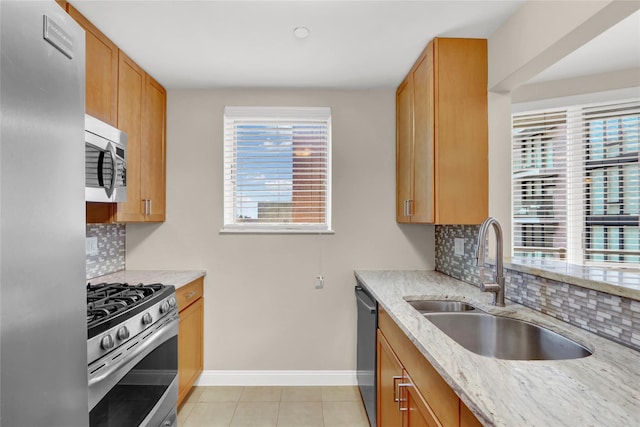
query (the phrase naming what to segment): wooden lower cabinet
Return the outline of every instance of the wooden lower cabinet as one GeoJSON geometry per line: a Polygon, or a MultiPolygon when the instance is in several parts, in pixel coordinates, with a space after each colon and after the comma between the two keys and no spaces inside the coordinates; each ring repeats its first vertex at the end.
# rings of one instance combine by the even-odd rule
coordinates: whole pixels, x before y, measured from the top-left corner
{"type": "Polygon", "coordinates": [[[203,286],[203,277],[178,289],[176,293],[180,317],[178,339],[178,405],[180,405],[189,393],[195,382],[203,370],[203,331],[204,309],[203,286]]]}
{"type": "Polygon", "coordinates": [[[416,389],[409,376],[405,373],[405,384],[400,389],[400,398],[403,407],[404,423],[405,427],[440,427],[441,425],[431,409],[420,392],[416,389]]]}
{"type": "Polygon", "coordinates": [[[423,427],[477,427],[481,424],[390,317],[384,309],[380,309],[378,321],[379,325],[377,346],[378,360],[377,374],[378,384],[377,396],[378,400],[378,425],[385,427],[423,427]]]}
{"type": "Polygon", "coordinates": [[[460,427],[482,427],[482,425],[479,421],[473,414],[467,406],[461,401],[460,404],[460,427]]]}
{"type": "Polygon", "coordinates": [[[378,413],[377,417],[379,425],[385,427],[420,426],[435,427],[440,426],[423,397],[416,388],[407,372],[393,351],[382,333],[378,330],[378,339],[377,343],[378,353],[378,413]]]}
{"type": "Polygon", "coordinates": [[[381,426],[390,427],[398,427],[402,426],[402,414],[400,410],[398,391],[400,379],[402,380],[404,373],[403,367],[379,329],[377,335],[377,352],[378,358],[377,377],[378,388],[377,392],[378,404],[377,424],[381,426]]]}

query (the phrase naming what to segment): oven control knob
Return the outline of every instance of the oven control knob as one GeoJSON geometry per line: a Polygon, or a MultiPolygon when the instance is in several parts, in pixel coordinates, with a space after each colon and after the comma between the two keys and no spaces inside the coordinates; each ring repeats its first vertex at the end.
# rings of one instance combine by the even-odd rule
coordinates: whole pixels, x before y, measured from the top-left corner
{"type": "Polygon", "coordinates": [[[108,350],[112,349],[115,345],[115,343],[113,337],[109,334],[104,336],[103,336],[101,340],[101,345],[102,349],[107,350],[108,350]]]}
{"type": "Polygon", "coordinates": [[[142,317],[142,323],[143,325],[147,325],[151,324],[153,320],[151,314],[149,313],[145,313],[142,317]]]}
{"type": "Polygon", "coordinates": [[[170,309],[170,305],[168,301],[166,301],[162,303],[159,309],[160,313],[163,314],[167,313],[170,309]]]}
{"type": "Polygon", "coordinates": [[[168,300],[169,305],[171,308],[175,307],[177,303],[176,304],[176,299],[174,297],[170,297],[168,300]]]}
{"type": "Polygon", "coordinates": [[[119,328],[116,335],[118,339],[123,340],[128,339],[130,335],[128,328],[126,326],[122,326],[124,327],[119,328]]]}

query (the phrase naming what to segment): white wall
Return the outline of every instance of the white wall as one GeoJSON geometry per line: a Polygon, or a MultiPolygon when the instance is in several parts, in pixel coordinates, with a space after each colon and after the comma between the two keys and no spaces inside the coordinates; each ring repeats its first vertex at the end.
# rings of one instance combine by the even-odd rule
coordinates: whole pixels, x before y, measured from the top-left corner
{"type": "Polygon", "coordinates": [[[168,92],[167,155],[167,221],[161,225],[127,225],[127,269],[204,269],[208,272],[205,282],[205,370],[355,370],[356,318],[353,269],[434,269],[433,226],[395,224],[395,91],[259,90],[182,90],[168,92]],[[327,106],[332,108],[333,144],[333,226],[336,235],[220,235],[223,218],[222,130],[223,108],[228,105],[327,106]],[[314,280],[321,264],[326,288],[314,290],[314,280]]]}

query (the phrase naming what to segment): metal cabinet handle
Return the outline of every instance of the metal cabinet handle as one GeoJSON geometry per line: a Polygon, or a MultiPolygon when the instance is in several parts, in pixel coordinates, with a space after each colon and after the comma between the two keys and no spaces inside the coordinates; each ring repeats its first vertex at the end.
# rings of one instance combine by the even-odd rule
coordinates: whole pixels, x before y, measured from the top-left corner
{"type": "Polygon", "coordinates": [[[405,217],[409,217],[413,215],[413,200],[411,199],[406,199],[408,200],[404,200],[404,205],[403,207],[404,211],[404,215],[405,217]]]}
{"type": "Polygon", "coordinates": [[[403,399],[402,396],[402,388],[406,388],[414,385],[411,383],[401,383],[399,384],[398,385],[398,410],[401,412],[408,411],[409,407],[403,407],[401,402],[405,402],[409,399],[403,399]]]}
{"type": "Polygon", "coordinates": [[[152,199],[143,199],[144,205],[144,216],[150,216],[152,213],[152,199]]]}
{"type": "Polygon", "coordinates": [[[399,402],[399,396],[397,393],[397,392],[399,389],[397,385],[396,386],[396,381],[403,379],[403,376],[394,376],[392,377],[393,383],[393,396],[394,402],[399,402]]]}
{"type": "Polygon", "coordinates": [[[187,293],[186,292],[185,297],[186,299],[190,299],[196,295],[196,291],[191,291],[187,293]]]}

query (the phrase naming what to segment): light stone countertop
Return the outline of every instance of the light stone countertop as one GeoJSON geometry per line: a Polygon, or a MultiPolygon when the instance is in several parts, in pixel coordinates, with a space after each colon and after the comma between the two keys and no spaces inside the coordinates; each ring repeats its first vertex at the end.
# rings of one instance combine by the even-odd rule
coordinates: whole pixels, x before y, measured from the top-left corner
{"type": "Polygon", "coordinates": [[[103,283],[101,282],[113,283],[117,282],[122,283],[136,284],[141,283],[145,284],[160,283],[167,285],[172,285],[177,289],[197,279],[206,275],[206,271],[202,270],[122,270],[117,272],[93,278],[86,281],[89,283],[103,283]]]}
{"type": "Polygon", "coordinates": [[[594,426],[603,427],[640,425],[640,352],[636,351],[517,304],[508,301],[505,308],[491,306],[491,294],[480,292],[478,288],[434,271],[355,271],[356,276],[407,335],[420,351],[485,426],[528,427],[594,426]],[[514,361],[494,359],[472,353],[458,344],[406,303],[405,299],[449,299],[469,302],[484,311],[494,314],[501,314],[538,324],[570,338],[593,351],[591,356],[579,359],[554,361],[514,361]]]}

